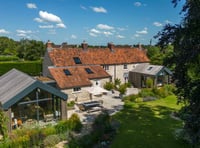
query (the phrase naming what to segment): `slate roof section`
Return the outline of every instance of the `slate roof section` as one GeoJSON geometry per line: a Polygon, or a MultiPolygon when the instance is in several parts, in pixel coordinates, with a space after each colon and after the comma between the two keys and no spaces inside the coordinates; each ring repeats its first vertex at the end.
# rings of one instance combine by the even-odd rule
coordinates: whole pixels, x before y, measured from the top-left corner
{"type": "Polygon", "coordinates": [[[162,70],[164,69],[168,74],[172,75],[172,72],[167,68],[163,66],[157,65],[145,64],[145,63],[143,64],[139,64],[136,66],[137,67],[133,69],[132,72],[144,74],[148,75],[155,76],[159,75],[162,70]]]}
{"type": "Polygon", "coordinates": [[[24,73],[15,69],[13,69],[8,72],[0,77],[0,101],[4,109],[7,109],[14,104],[27,95],[34,90],[38,88],[39,88],[57,96],[65,100],[67,99],[67,95],[56,89],[48,85],[43,83],[24,73]]]}
{"type": "Polygon", "coordinates": [[[115,47],[112,51],[108,48],[89,48],[86,50],[81,49],[83,48],[68,48],[66,49],[54,48],[49,52],[49,56],[54,66],[59,67],[69,66],[73,66],[77,65],[74,61],[73,57],[79,57],[83,65],[109,65],[122,64],[141,63],[145,63],[149,62],[149,60],[144,51],[136,48],[115,47]]]}
{"type": "Polygon", "coordinates": [[[49,69],[50,73],[57,83],[58,87],[61,89],[72,88],[76,87],[91,86],[92,84],[90,81],[90,79],[110,78],[111,77],[101,66],[97,65],[83,66],[84,65],[80,66],[62,67],[55,68],[54,66],[53,68],[49,67],[49,69]],[[66,69],[72,74],[70,75],[66,75],[64,72],[65,68],[66,69]],[[87,73],[86,68],[88,68],[94,73],[87,73]]]}

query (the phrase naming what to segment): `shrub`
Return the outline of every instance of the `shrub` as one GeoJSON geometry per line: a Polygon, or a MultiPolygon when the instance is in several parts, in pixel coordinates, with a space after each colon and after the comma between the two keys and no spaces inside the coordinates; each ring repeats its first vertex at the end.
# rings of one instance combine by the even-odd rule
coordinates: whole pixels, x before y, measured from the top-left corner
{"type": "Polygon", "coordinates": [[[114,86],[112,82],[106,82],[103,87],[105,88],[103,89],[110,90],[114,89],[114,86]]]}
{"type": "Polygon", "coordinates": [[[152,90],[153,89],[145,88],[141,90],[139,94],[140,97],[145,98],[143,97],[155,96],[155,95],[152,90]]]}
{"type": "Polygon", "coordinates": [[[56,133],[60,134],[66,132],[68,129],[68,121],[66,120],[64,121],[59,121],[57,125],[55,125],[55,127],[56,133]]]}
{"type": "Polygon", "coordinates": [[[147,88],[153,88],[153,79],[151,78],[147,78],[146,80],[146,84],[147,88]]]}
{"type": "Polygon", "coordinates": [[[73,130],[77,132],[81,131],[82,127],[82,124],[78,115],[76,114],[72,114],[68,121],[68,126],[70,130],[73,130]]]}
{"type": "Polygon", "coordinates": [[[60,139],[58,135],[51,135],[47,136],[44,140],[43,143],[45,147],[52,147],[56,145],[56,144],[60,142],[60,139]]]}

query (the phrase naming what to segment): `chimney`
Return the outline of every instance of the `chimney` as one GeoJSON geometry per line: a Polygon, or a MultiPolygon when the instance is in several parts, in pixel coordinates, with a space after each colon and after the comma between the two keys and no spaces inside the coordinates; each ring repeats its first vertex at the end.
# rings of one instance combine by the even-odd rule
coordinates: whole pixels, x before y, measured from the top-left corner
{"type": "Polygon", "coordinates": [[[107,45],[111,52],[112,51],[113,53],[114,49],[114,44],[111,42],[109,42],[108,45],[107,45]]]}
{"type": "Polygon", "coordinates": [[[53,43],[49,40],[48,41],[46,44],[47,51],[51,51],[53,47],[53,43]]]}
{"type": "Polygon", "coordinates": [[[86,51],[88,47],[88,43],[86,41],[82,41],[84,42],[81,44],[82,49],[85,51],[86,51]]]}
{"type": "Polygon", "coordinates": [[[142,46],[140,42],[139,44],[138,47],[141,51],[142,50],[142,46]]]}

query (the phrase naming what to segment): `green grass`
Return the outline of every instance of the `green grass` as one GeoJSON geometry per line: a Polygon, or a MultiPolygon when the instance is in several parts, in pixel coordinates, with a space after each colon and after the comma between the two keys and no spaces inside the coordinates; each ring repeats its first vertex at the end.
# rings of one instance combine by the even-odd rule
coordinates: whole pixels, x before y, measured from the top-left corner
{"type": "Polygon", "coordinates": [[[181,108],[181,106],[176,105],[176,96],[170,96],[166,98],[154,101],[138,103],[126,102],[123,110],[114,116],[120,123],[120,127],[111,145],[111,148],[187,148],[190,146],[182,141],[175,139],[174,134],[175,129],[181,127],[183,123],[172,118],[170,116],[171,113],[181,108]]]}

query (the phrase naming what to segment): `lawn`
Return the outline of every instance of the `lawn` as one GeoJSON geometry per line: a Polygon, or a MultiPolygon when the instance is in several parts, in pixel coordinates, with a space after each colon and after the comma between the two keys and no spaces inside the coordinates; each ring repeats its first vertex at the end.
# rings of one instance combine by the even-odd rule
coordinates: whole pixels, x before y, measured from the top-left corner
{"type": "Polygon", "coordinates": [[[187,148],[190,146],[185,143],[181,141],[175,139],[174,134],[175,129],[181,127],[183,123],[174,119],[169,116],[174,111],[178,110],[182,106],[176,104],[176,96],[170,96],[166,98],[154,101],[137,103],[126,102],[123,110],[114,116],[120,123],[120,127],[115,138],[114,139],[111,145],[111,148],[187,148]]]}

